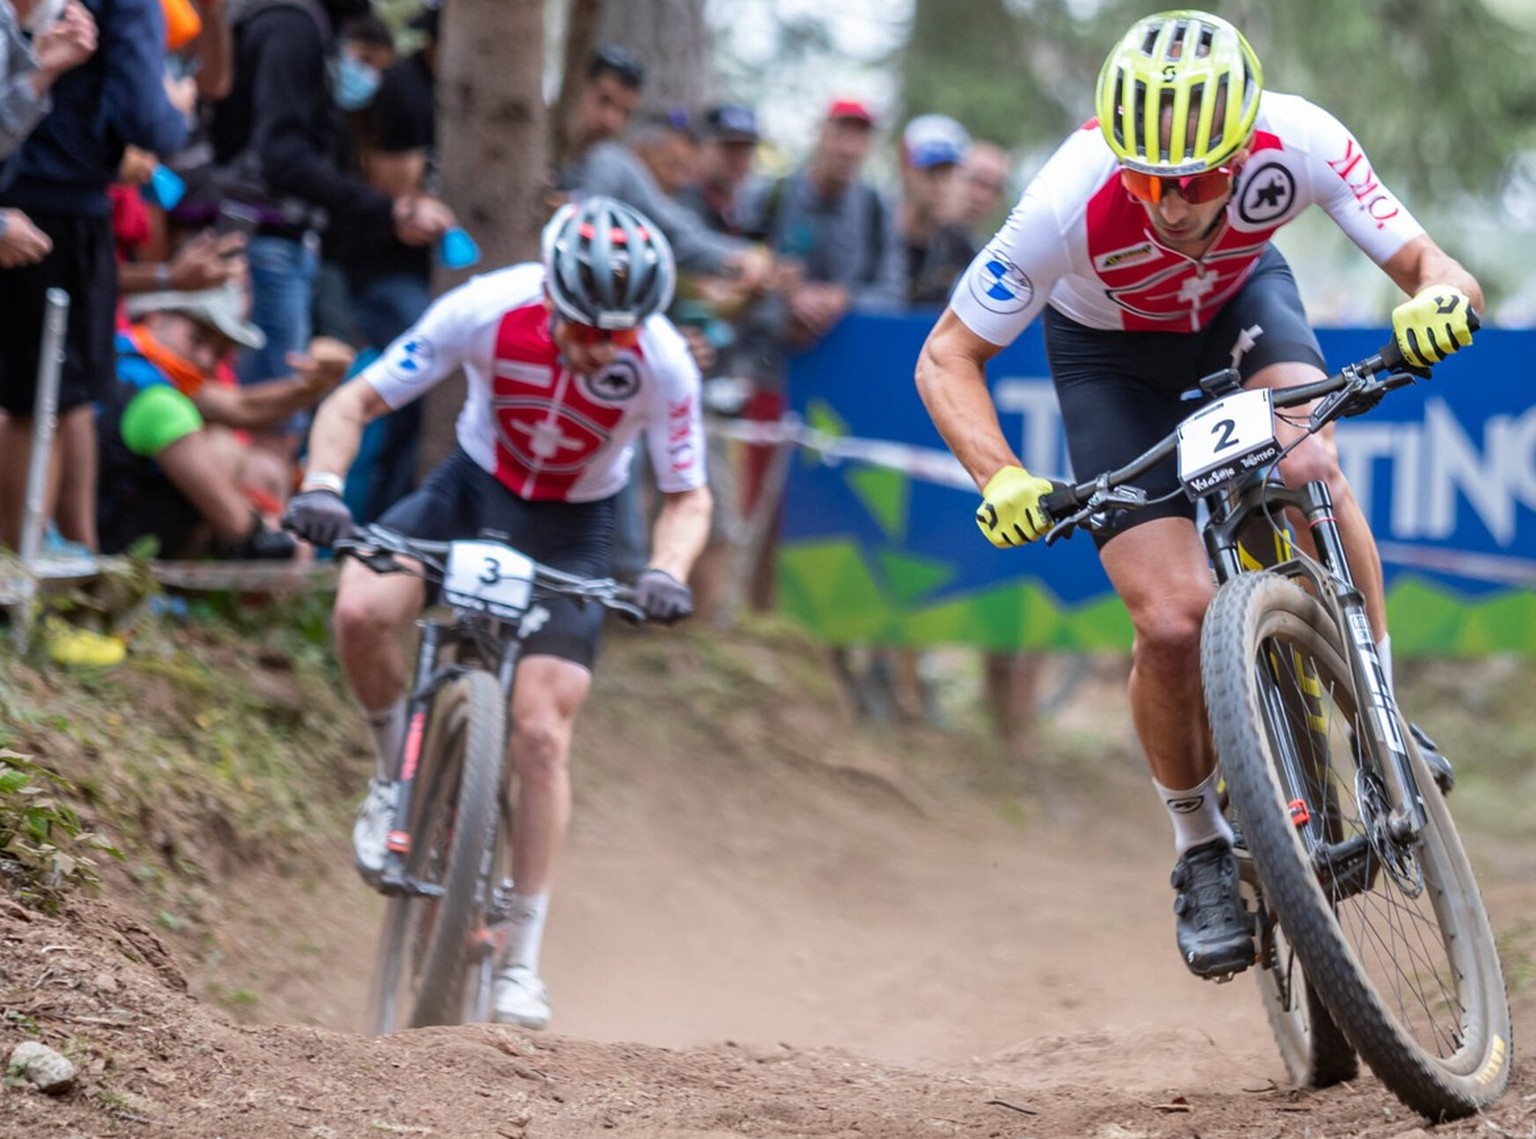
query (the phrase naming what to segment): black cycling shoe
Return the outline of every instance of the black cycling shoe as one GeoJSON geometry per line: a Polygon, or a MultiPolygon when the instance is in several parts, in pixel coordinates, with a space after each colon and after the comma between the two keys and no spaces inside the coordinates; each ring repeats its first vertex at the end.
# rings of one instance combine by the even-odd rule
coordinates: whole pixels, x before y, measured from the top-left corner
{"type": "Polygon", "coordinates": [[[1443,796],[1449,796],[1455,785],[1455,777],[1453,768],[1450,762],[1443,754],[1433,740],[1416,725],[1410,722],[1408,727],[1433,777],[1443,796]]]}
{"type": "Polygon", "coordinates": [[[1175,904],[1177,944],[1190,972],[1202,978],[1225,980],[1254,963],[1253,918],[1240,897],[1237,863],[1229,842],[1218,839],[1190,849],[1178,860],[1170,880],[1177,893],[1175,904]]]}

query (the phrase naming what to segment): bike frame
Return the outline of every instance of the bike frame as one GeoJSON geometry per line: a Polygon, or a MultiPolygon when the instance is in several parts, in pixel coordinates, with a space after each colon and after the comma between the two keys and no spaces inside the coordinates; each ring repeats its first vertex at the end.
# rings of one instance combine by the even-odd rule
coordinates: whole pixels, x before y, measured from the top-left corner
{"type": "Polygon", "coordinates": [[[432,700],[445,683],[480,665],[466,665],[457,657],[462,645],[471,645],[486,663],[494,662],[494,671],[504,698],[510,698],[524,642],[543,621],[529,619],[548,612],[537,604],[519,619],[511,622],[468,610],[456,610],[450,619],[424,618],[417,622],[419,634],[413,688],[407,700],[407,731],[396,777],[399,788],[394,823],[388,835],[379,889],[382,893],[433,897],[441,892],[435,885],[418,881],[405,874],[405,863],[411,849],[410,814],[432,700]],[[444,647],[452,651],[451,659],[441,664],[440,660],[444,647]]]}
{"type": "Polygon", "coordinates": [[[1318,550],[1316,558],[1298,555],[1261,567],[1302,582],[1330,613],[1346,642],[1362,718],[1378,729],[1363,733],[1362,747],[1369,766],[1384,777],[1392,807],[1386,826],[1393,840],[1410,842],[1424,827],[1426,819],[1402,727],[1402,719],[1386,677],[1365,606],[1364,597],[1354,581],[1329,490],[1321,480],[1294,490],[1256,476],[1239,485],[1233,493],[1214,493],[1204,498],[1209,514],[1202,535],[1219,584],[1251,570],[1243,563],[1238,536],[1255,521],[1282,528],[1281,512],[1290,508],[1305,518],[1318,550]]]}

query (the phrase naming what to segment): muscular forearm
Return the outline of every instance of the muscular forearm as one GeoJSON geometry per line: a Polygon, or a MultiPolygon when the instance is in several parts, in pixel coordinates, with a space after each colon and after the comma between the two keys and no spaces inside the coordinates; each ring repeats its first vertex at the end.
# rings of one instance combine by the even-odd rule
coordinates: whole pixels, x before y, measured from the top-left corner
{"type": "Polygon", "coordinates": [[[389,409],[371,386],[359,376],[346,383],[318,407],[309,436],[306,470],[345,476],[356,457],[364,426],[389,409]]]}
{"type": "Polygon", "coordinates": [[[665,495],[653,529],[651,566],[664,570],[679,581],[685,581],[707,542],[712,506],[711,493],[707,487],[700,487],[693,490],[665,495]]]}
{"type": "Polygon", "coordinates": [[[917,387],[930,416],[948,446],[980,488],[985,486],[994,474],[1005,466],[1022,465],[1005,438],[987,386],[983,367],[968,357],[956,354],[938,354],[930,343],[920,355],[916,372],[917,387]]]}

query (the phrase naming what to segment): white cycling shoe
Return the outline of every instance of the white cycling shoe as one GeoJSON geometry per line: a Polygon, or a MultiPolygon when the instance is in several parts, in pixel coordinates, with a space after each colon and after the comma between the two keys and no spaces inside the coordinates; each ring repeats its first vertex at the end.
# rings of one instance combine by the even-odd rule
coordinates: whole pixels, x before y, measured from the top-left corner
{"type": "Polygon", "coordinates": [[[393,821],[398,787],[396,783],[373,778],[370,782],[367,794],[359,808],[352,836],[354,859],[357,870],[369,884],[376,887],[379,883],[387,848],[388,833],[393,821]]]}
{"type": "Polygon", "coordinates": [[[529,969],[521,964],[502,967],[495,973],[492,1004],[492,1018],[496,1023],[513,1025],[532,1030],[543,1029],[549,1021],[550,1009],[547,986],[529,969]]]}

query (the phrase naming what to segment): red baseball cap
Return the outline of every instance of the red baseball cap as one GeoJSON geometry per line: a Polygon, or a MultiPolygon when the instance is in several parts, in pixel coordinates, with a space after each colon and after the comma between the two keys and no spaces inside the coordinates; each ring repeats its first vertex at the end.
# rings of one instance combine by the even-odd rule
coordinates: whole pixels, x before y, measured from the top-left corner
{"type": "Polygon", "coordinates": [[[863,101],[849,98],[840,98],[834,100],[830,105],[827,112],[828,120],[843,119],[854,120],[871,127],[875,125],[875,117],[863,101]]]}

